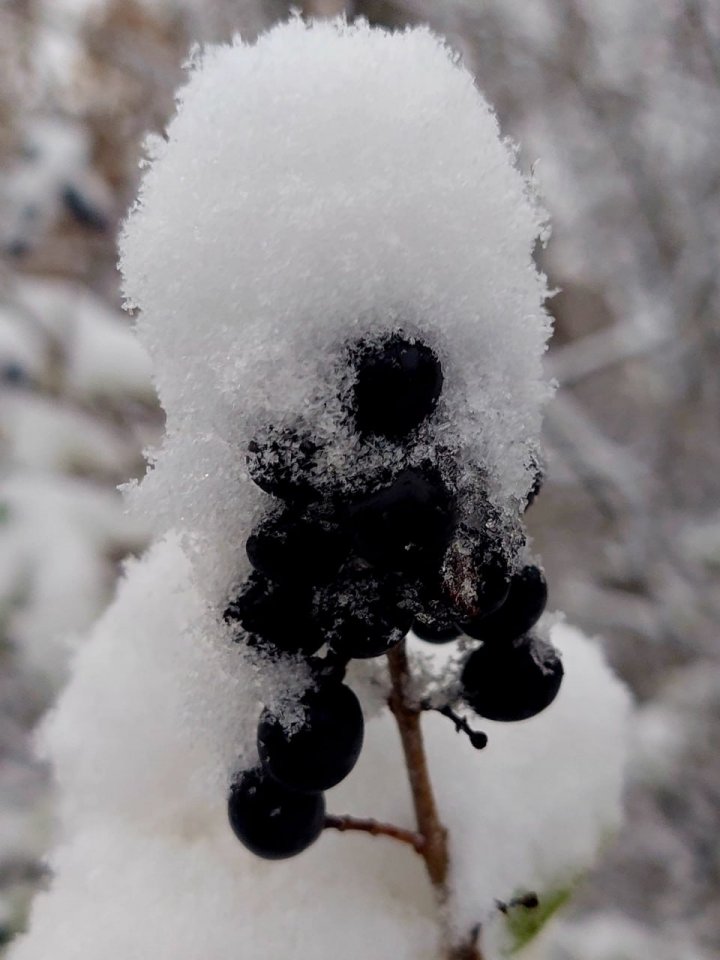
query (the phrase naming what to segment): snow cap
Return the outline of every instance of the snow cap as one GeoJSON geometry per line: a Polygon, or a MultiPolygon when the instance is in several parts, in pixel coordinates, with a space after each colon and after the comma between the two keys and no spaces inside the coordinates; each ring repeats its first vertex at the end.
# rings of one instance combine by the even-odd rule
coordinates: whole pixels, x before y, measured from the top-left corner
{"type": "Polygon", "coordinates": [[[195,58],[166,137],[149,140],[150,165],[122,238],[122,266],[128,303],[139,308],[138,331],[152,357],[168,430],[154,468],[133,499],[160,532],[179,527],[201,542],[213,591],[228,588],[219,571],[238,567],[249,518],[263,499],[245,471],[245,451],[258,425],[290,423],[302,415],[334,446],[338,463],[358,462],[357,439],[339,431],[348,343],[372,332],[401,328],[433,345],[443,363],[444,389],[427,440],[462,447],[464,462],[482,465],[491,497],[500,506],[519,502],[530,487],[544,401],[551,392],[540,367],[550,325],[542,304],[547,289],[530,256],[543,228],[542,214],[515,163],[513,148],[500,137],[496,117],[455,55],[425,27],[397,34],[341,21],[307,24],[296,18],[270,31],[255,43],[211,47],[195,58]]]}

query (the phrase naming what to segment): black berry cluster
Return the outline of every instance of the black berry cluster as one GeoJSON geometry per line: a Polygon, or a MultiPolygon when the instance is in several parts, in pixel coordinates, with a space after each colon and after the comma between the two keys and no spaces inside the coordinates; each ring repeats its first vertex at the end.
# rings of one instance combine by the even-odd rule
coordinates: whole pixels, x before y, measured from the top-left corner
{"type": "MultiPolygon", "coordinates": [[[[533,716],[551,702],[559,687],[563,669],[553,651],[527,636],[546,604],[546,585],[540,569],[530,565],[511,577],[500,546],[489,533],[492,523],[473,530],[460,521],[452,474],[455,465],[446,450],[418,454],[419,427],[433,414],[444,384],[440,361],[429,345],[398,332],[353,343],[346,352],[351,384],[347,399],[348,417],[361,442],[380,440],[401,449],[400,466],[389,476],[369,478],[365,489],[348,493],[329,488],[322,466],[322,445],[306,425],[264,428],[249,445],[247,461],[250,478],[278,502],[247,539],[247,553],[254,571],[226,610],[226,619],[242,628],[238,638],[275,659],[299,655],[307,658],[315,680],[298,705],[302,720],[291,729],[272,710],[264,709],[257,728],[258,766],[237,776],[229,795],[229,818],[236,835],[254,854],[271,859],[293,856],[312,844],[324,826],[324,793],[351,773],[362,747],[364,724],[359,701],[343,679],[348,661],[385,655],[412,630],[422,639],[441,644],[465,634],[484,642],[467,659],[462,674],[462,695],[469,706],[485,718],[512,720],[533,716]],[[322,646],[327,652],[323,659],[315,656],[322,646]]],[[[485,736],[472,734],[479,747],[485,736]]]]}

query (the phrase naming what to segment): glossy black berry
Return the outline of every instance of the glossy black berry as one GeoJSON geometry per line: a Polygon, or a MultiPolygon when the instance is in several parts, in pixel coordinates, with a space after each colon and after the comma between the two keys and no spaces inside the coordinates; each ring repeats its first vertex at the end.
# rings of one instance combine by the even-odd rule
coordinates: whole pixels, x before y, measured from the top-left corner
{"type": "Polygon", "coordinates": [[[301,853],[316,840],[324,827],[325,815],[325,803],[323,794],[304,794],[287,790],[270,777],[260,766],[241,773],[231,787],[228,799],[228,813],[230,824],[236,836],[246,848],[259,857],[272,860],[284,859],[301,853]]]}
{"type": "Polygon", "coordinates": [[[463,621],[462,626],[465,633],[472,637],[489,642],[504,641],[511,641],[528,632],[537,622],[544,610],[547,600],[547,583],[541,570],[536,565],[527,565],[511,578],[509,591],[506,600],[498,609],[486,616],[463,621]]]}
{"type": "Polygon", "coordinates": [[[311,589],[295,585],[277,585],[260,573],[253,573],[238,595],[228,606],[224,614],[225,621],[238,623],[248,635],[248,644],[255,646],[261,646],[276,652],[292,654],[309,654],[314,652],[323,644],[323,639],[314,622],[312,614],[313,594],[311,589]]]}
{"type": "Polygon", "coordinates": [[[378,568],[409,573],[418,573],[438,567],[455,530],[454,499],[444,483],[438,470],[430,465],[405,469],[388,485],[354,504],[350,512],[350,521],[355,547],[359,555],[378,568]]]}
{"type": "Polygon", "coordinates": [[[361,751],[364,732],[364,721],[360,705],[353,691],[342,683],[328,681],[303,696],[304,717],[296,730],[288,730],[280,718],[266,709],[261,716],[258,729],[258,751],[263,765],[270,775],[285,787],[303,792],[319,792],[333,787],[347,776],[354,766],[361,751]]]}
{"type": "Polygon", "coordinates": [[[445,598],[455,612],[457,623],[471,622],[488,615],[501,606],[509,593],[510,579],[506,562],[500,551],[474,530],[464,529],[451,545],[446,553],[442,569],[442,587],[445,598]]]}
{"type": "Polygon", "coordinates": [[[420,589],[419,608],[413,621],[412,628],[414,635],[427,642],[440,644],[450,642],[458,638],[462,633],[456,622],[456,612],[442,594],[440,587],[436,584],[431,587],[424,584],[420,589]]]}
{"type": "Polygon", "coordinates": [[[323,518],[289,509],[269,516],[260,522],[248,539],[246,546],[248,557],[255,569],[277,582],[295,581],[316,584],[325,582],[335,574],[349,551],[349,543],[337,525],[323,518]]]}
{"type": "Polygon", "coordinates": [[[322,469],[319,462],[320,446],[306,427],[298,423],[298,426],[278,428],[270,425],[259,431],[249,445],[246,462],[250,477],[263,491],[284,500],[296,503],[306,503],[318,499],[321,495],[319,488],[321,484],[322,469]]]}
{"type": "Polygon", "coordinates": [[[362,434],[378,434],[393,438],[399,438],[407,435],[432,413],[442,390],[443,376],[440,361],[432,349],[420,340],[396,333],[377,339],[365,340],[354,346],[351,352],[351,363],[355,371],[355,381],[352,389],[351,408],[357,428],[362,434]]]}
{"type": "Polygon", "coordinates": [[[333,652],[349,658],[366,658],[378,656],[387,652],[407,634],[412,623],[413,615],[402,585],[396,578],[351,565],[346,567],[336,581],[317,593],[316,623],[333,652]]]}
{"type": "Polygon", "coordinates": [[[508,644],[484,644],[470,655],[465,664],[461,676],[462,696],[469,706],[482,717],[498,721],[519,721],[535,716],[551,704],[559,691],[563,676],[563,668],[557,653],[550,644],[526,636],[508,644]]]}

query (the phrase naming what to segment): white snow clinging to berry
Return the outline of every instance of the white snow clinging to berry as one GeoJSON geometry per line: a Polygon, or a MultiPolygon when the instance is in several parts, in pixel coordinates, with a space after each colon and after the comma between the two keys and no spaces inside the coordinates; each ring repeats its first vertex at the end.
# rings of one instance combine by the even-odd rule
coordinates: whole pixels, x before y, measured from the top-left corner
{"type": "Polygon", "coordinates": [[[491,110],[456,57],[426,29],[394,34],[341,22],[307,25],[295,18],[249,45],[214,46],[195,59],[166,137],[149,143],[151,161],[121,243],[125,288],[167,412],[167,437],[130,502],[154,524],[158,540],[146,557],[128,566],[117,597],[77,656],[74,674],[42,736],[59,784],[60,816],[52,886],[37,899],[29,932],[11,951],[11,960],[138,958],[279,960],[336,957],[339,942],[349,960],[427,960],[475,956],[478,925],[487,927],[484,960],[507,947],[497,904],[530,890],[557,897],[592,860],[601,839],[619,823],[627,697],[592,642],[559,621],[540,620],[548,596],[544,573],[529,554],[521,515],[539,488],[539,436],[543,404],[552,392],[541,371],[549,324],[543,305],[547,289],[530,256],[544,228],[540,211],[491,110]]]}

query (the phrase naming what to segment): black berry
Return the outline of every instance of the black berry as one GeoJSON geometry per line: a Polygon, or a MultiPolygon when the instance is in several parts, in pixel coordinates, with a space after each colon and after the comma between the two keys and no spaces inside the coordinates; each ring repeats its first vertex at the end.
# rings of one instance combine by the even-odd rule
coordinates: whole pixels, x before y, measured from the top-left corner
{"type": "Polygon", "coordinates": [[[484,644],[469,656],[462,671],[461,681],[463,698],[474,711],[487,719],[499,721],[519,721],[535,716],[551,704],[559,691],[563,676],[563,668],[557,653],[551,645],[527,636],[508,644],[484,644]]]}
{"type": "Polygon", "coordinates": [[[292,509],[286,509],[280,513],[269,516],[260,522],[248,539],[246,547],[248,557],[254,568],[276,582],[296,581],[316,584],[325,582],[335,574],[348,553],[349,544],[337,526],[325,519],[304,514],[292,509]]]}
{"type": "Polygon", "coordinates": [[[353,691],[346,685],[331,681],[327,681],[303,696],[304,718],[298,730],[289,731],[280,719],[266,708],[260,719],[258,731],[258,751],[264,767],[274,779],[289,789],[305,792],[318,792],[331,788],[345,778],[355,765],[362,746],[364,731],[364,721],[360,705],[353,691]]]}
{"type": "Polygon", "coordinates": [[[456,622],[456,612],[443,595],[438,585],[431,586],[423,585],[420,590],[419,607],[412,625],[412,629],[416,636],[425,641],[439,644],[449,642],[458,638],[462,632],[456,622]]]}
{"type": "Polygon", "coordinates": [[[277,585],[261,574],[253,573],[238,595],[228,606],[224,615],[226,621],[238,623],[248,635],[248,644],[263,646],[278,652],[293,654],[309,654],[314,652],[322,645],[323,639],[314,622],[312,614],[313,596],[311,589],[290,585],[277,585]]]}
{"type": "Polygon", "coordinates": [[[276,860],[295,856],[311,845],[318,837],[323,828],[325,819],[325,802],[322,794],[303,794],[288,790],[276,782],[259,766],[241,774],[232,785],[228,799],[228,813],[230,824],[237,838],[254,854],[265,859],[276,860]]]}
{"type": "Polygon", "coordinates": [[[452,620],[439,620],[432,618],[425,614],[419,614],[413,622],[412,629],[417,637],[427,642],[438,644],[448,643],[457,639],[461,636],[462,632],[452,620]]]}
{"type": "Polygon", "coordinates": [[[511,641],[528,632],[536,623],[545,609],[547,598],[547,584],[543,573],[537,566],[528,565],[511,578],[509,591],[506,600],[498,609],[486,616],[463,621],[462,626],[465,633],[472,637],[490,642],[503,641],[511,641]]]}
{"type": "Polygon", "coordinates": [[[270,425],[262,429],[249,444],[247,456],[247,466],[250,477],[264,491],[283,500],[299,503],[306,503],[318,499],[321,495],[318,489],[322,472],[319,463],[320,447],[307,427],[299,424],[294,427],[278,428],[270,425]]]}
{"type": "Polygon", "coordinates": [[[475,531],[464,529],[451,545],[446,553],[442,569],[442,592],[456,615],[456,620],[460,623],[476,620],[493,612],[506,600],[509,591],[510,579],[506,562],[500,550],[475,531]]]}
{"type": "Polygon", "coordinates": [[[356,551],[366,560],[377,567],[401,572],[419,572],[437,568],[452,537],[455,526],[454,500],[436,467],[427,465],[403,470],[391,484],[355,503],[351,509],[351,523],[356,551]]]}
{"type": "Polygon", "coordinates": [[[355,369],[356,377],[352,390],[352,411],[358,431],[365,434],[378,434],[393,438],[403,437],[413,430],[433,411],[442,390],[443,376],[440,361],[432,349],[422,341],[396,333],[379,339],[362,341],[352,348],[351,362],[355,369]]]}
{"type": "Polygon", "coordinates": [[[396,578],[379,575],[374,571],[348,566],[333,584],[317,593],[316,624],[333,651],[348,658],[366,658],[378,656],[387,652],[407,634],[412,623],[413,615],[401,584],[396,578]]]}

